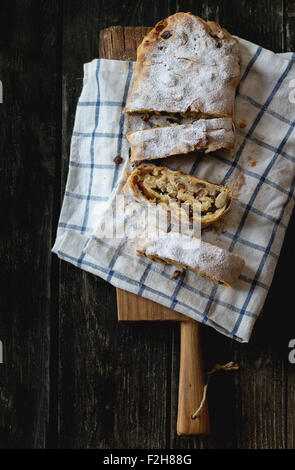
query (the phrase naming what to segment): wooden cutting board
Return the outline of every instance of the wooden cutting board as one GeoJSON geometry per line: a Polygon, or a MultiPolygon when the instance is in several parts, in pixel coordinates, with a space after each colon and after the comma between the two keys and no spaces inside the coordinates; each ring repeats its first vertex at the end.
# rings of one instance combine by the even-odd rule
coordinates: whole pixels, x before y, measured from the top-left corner
{"type": "MultiPolygon", "coordinates": [[[[199,406],[202,399],[205,382],[203,367],[200,337],[200,324],[187,317],[147,299],[125,291],[117,289],[118,321],[171,321],[180,323],[181,335],[178,410],[177,431],[178,435],[194,435],[209,434],[210,430],[208,407],[206,402],[199,419],[194,420],[190,417],[199,406]]],[[[147,27],[130,27],[114,26],[100,32],[99,57],[108,59],[123,60],[136,60],[136,51],[143,38],[151,28],[147,27]]]]}

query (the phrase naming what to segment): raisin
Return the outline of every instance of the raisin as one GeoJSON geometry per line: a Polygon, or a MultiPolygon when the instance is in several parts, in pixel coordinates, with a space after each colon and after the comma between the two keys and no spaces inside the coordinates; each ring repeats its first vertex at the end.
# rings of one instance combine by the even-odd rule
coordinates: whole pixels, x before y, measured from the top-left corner
{"type": "Polygon", "coordinates": [[[153,190],[159,194],[164,194],[162,190],[158,188],[152,188],[153,190]]]}
{"type": "Polygon", "coordinates": [[[217,208],[214,203],[207,211],[207,213],[213,213],[217,211],[217,208]]]}
{"type": "Polygon", "coordinates": [[[177,270],[172,274],[171,279],[177,280],[177,278],[178,280],[181,275],[181,271],[177,270]]]}
{"type": "Polygon", "coordinates": [[[165,27],[165,24],[163,23],[159,23],[155,28],[157,32],[161,32],[165,27]]]}
{"type": "Polygon", "coordinates": [[[169,39],[172,35],[173,34],[169,31],[164,31],[161,36],[162,38],[166,40],[167,39],[169,39]]]}
{"type": "Polygon", "coordinates": [[[118,165],[123,163],[123,158],[121,156],[117,156],[114,160],[115,164],[118,165]]]}
{"type": "Polygon", "coordinates": [[[168,122],[172,124],[180,124],[181,120],[180,120],[176,118],[167,118],[167,122],[168,122]]]}
{"type": "Polygon", "coordinates": [[[204,189],[201,189],[195,193],[194,194],[194,198],[197,199],[203,196],[205,193],[203,190],[204,189]]]}

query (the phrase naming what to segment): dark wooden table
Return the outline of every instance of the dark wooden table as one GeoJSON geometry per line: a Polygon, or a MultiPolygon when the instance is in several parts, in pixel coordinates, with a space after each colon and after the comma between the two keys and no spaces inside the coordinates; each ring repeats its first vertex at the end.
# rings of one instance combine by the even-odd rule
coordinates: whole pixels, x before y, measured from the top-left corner
{"type": "Polygon", "coordinates": [[[122,1],[106,0],[2,0],[0,18],[0,78],[3,84],[4,103],[0,104],[1,254],[0,338],[4,345],[4,364],[0,366],[0,448],[216,448],[295,448],[295,366],[288,363],[288,342],[295,337],[293,299],[294,275],[288,276],[288,270],[294,271],[294,248],[295,226],[293,216],[263,316],[258,322],[250,344],[241,346],[204,326],[203,333],[206,367],[233,359],[239,363],[241,372],[216,374],[208,390],[213,434],[205,438],[179,438],[176,434],[179,335],[178,326],[169,324],[126,325],[117,323],[115,289],[103,281],[59,260],[51,254],[67,173],[70,140],[77,100],[81,90],[84,63],[98,56],[98,39],[100,30],[111,25],[150,25],[176,11],[191,11],[205,18],[217,20],[231,32],[278,52],[295,50],[295,2],[287,0],[184,1],[170,0],[122,1]]]}

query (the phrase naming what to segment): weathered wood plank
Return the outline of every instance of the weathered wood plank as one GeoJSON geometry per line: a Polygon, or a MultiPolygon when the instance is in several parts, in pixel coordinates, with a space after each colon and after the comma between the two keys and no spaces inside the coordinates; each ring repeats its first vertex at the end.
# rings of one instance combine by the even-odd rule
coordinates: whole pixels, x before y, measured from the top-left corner
{"type": "Polygon", "coordinates": [[[62,278],[66,278],[62,285],[61,296],[60,349],[61,384],[60,395],[60,448],[148,448],[165,447],[166,430],[167,372],[166,358],[171,334],[169,327],[152,325],[134,325],[118,324],[115,293],[112,289],[106,289],[104,282],[66,265],[62,269],[62,278]]]}
{"type": "MultiPolygon", "coordinates": [[[[216,363],[225,363],[233,359],[240,364],[241,371],[232,373],[220,373],[212,379],[209,390],[209,407],[212,433],[210,437],[200,440],[200,447],[209,449],[222,448],[281,448],[285,446],[286,435],[285,431],[286,423],[286,386],[285,355],[275,350],[276,346],[269,341],[265,343],[266,331],[275,343],[280,343],[280,337],[274,340],[277,330],[276,313],[271,299],[279,298],[280,287],[274,283],[263,319],[259,322],[249,345],[239,345],[207,328],[203,328],[203,348],[208,371],[216,363]]],[[[217,20],[232,33],[277,51],[283,50],[284,45],[283,22],[283,3],[279,1],[263,1],[259,2],[242,0],[238,2],[223,1],[219,2],[200,2],[195,8],[192,1],[177,1],[180,10],[187,9],[206,18],[217,20]]],[[[177,354],[179,339],[177,334],[173,341],[175,346],[173,374],[175,382],[178,365],[177,354]]],[[[184,440],[179,440],[173,436],[173,420],[172,422],[171,446],[181,448],[184,444],[184,440]]],[[[190,439],[185,442],[186,447],[197,447],[199,442],[190,439]]],[[[283,260],[279,265],[278,270],[284,280],[283,270],[285,266],[283,260]]],[[[176,391],[172,396],[172,411],[176,406],[176,391]]],[[[286,243],[290,248],[290,239],[288,235],[286,243]]]]}
{"type": "MultiPolygon", "coordinates": [[[[275,320],[276,316],[272,299],[279,294],[275,282],[264,309],[264,315],[258,322],[249,346],[233,344],[233,353],[241,368],[241,372],[234,376],[234,394],[233,398],[235,406],[236,447],[241,448],[254,448],[259,449],[284,448],[285,442],[286,413],[285,412],[286,378],[284,362],[285,357],[278,352],[279,337],[274,340],[278,328],[275,320]]],[[[275,51],[280,51],[284,48],[283,35],[283,15],[284,11],[282,2],[260,2],[255,4],[250,2],[249,18],[245,18],[245,10],[234,13],[241,31],[236,31],[236,33],[275,51]],[[255,22],[251,21],[251,15],[255,14],[255,22]],[[267,22],[263,12],[267,11],[267,22]]]]}
{"type": "MultiPolygon", "coordinates": [[[[233,344],[233,354],[241,369],[240,373],[233,376],[234,390],[233,398],[235,409],[235,432],[237,448],[258,449],[280,449],[285,447],[286,435],[286,385],[285,358],[280,351],[280,338],[274,299],[278,297],[281,288],[274,282],[264,309],[264,314],[258,321],[249,345],[243,345],[233,344]]],[[[262,2],[247,2],[247,7],[232,12],[232,24],[239,28],[235,33],[274,51],[281,51],[284,46],[283,34],[284,14],[283,2],[279,1],[266,1],[262,2]],[[251,20],[255,16],[255,21],[251,20]]],[[[279,263],[277,271],[282,273],[283,264],[279,263]]]]}
{"type": "MultiPolygon", "coordinates": [[[[59,347],[60,351],[59,438],[59,447],[134,448],[165,448],[167,441],[167,421],[167,405],[169,399],[171,336],[172,325],[134,325],[118,324],[116,306],[115,290],[105,282],[62,262],[61,269],[60,339],[59,347]]],[[[139,2],[128,2],[127,11],[121,11],[119,18],[114,15],[115,9],[110,7],[110,2],[87,2],[87,7],[81,11],[81,1],[65,2],[64,17],[64,95],[63,108],[64,112],[63,175],[62,180],[65,181],[69,149],[69,139],[73,123],[75,105],[81,89],[82,63],[97,56],[98,31],[111,24],[141,22],[140,17],[133,14],[139,2]],[[84,37],[79,34],[84,29],[89,33],[84,37]],[[92,50],[92,41],[96,42],[96,51],[92,50]]]]}
{"type": "Polygon", "coordinates": [[[241,0],[234,2],[226,0],[221,3],[221,14],[224,26],[230,30],[232,34],[235,34],[246,39],[276,52],[283,52],[284,44],[283,38],[284,34],[284,26],[283,17],[284,13],[283,0],[264,0],[260,1],[252,0],[241,0]]]}
{"type": "Polygon", "coordinates": [[[99,57],[117,60],[136,60],[137,52],[137,48],[141,41],[143,36],[151,29],[148,27],[143,27],[135,30],[131,27],[124,28],[121,26],[115,26],[110,28],[105,29],[100,31],[99,53],[99,57]],[[132,30],[133,34],[127,34],[132,30]]]}
{"type": "MultiPolygon", "coordinates": [[[[295,262],[294,250],[292,248],[292,242],[295,237],[295,212],[294,210],[280,261],[280,271],[277,272],[276,281],[278,285],[277,294],[284,291],[284,305],[288,306],[292,305],[293,299],[293,281],[292,277],[285,275],[283,269],[285,267],[285,274],[288,270],[288,266],[294,266],[295,262]]],[[[295,366],[287,362],[287,402],[286,417],[287,421],[286,438],[286,447],[289,449],[295,449],[295,366]]],[[[295,2],[290,0],[285,0],[284,34],[285,46],[285,50],[295,52],[295,2]]],[[[283,329],[281,347],[282,352],[286,358],[289,352],[285,350],[291,339],[295,339],[294,316],[291,308],[286,309],[284,321],[280,321],[284,324],[280,327],[283,329]]],[[[276,300],[276,311],[280,312],[281,306],[279,306],[279,294],[276,300]]]]}
{"type": "MultiPolygon", "coordinates": [[[[281,310],[280,298],[286,281],[285,270],[294,231],[288,233],[284,249],[287,257],[280,260],[276,276],[263,318],[258,323],[250,345],[238,345],[207,328],[203,328],[203,342],[205,346],[207,369],[217,362],[222,363],[234,358],[240,365],[242,370],[237,373],[220,374],[213,379],[209,391],[209,403],[211,414],[212,436],[203,440],[176,438],[176,425],[179,339],[178,328],[166,325],[117,325],[114,289],[103,282],[62,262],[61,278],[60,367],[60,416],[59,441],[61,447],[116,447],[227,448],[281,448],[294,445],[294,400],[290,392],[294,389],[293,371],[288,370],[288,404],[286,367],[287,345],[285,340],[291,330],[289,321],[277,323],[277,312],[281,310]],[[155,413],[155,402],[159,407],[155,413]],[[289,416],[286,420],[287,405],[289,416]]],[[[63,182],[66,178],[70,135],[73,123],[75,104],[81,88],[82,76],[82,63],[96,56],[98,30],[114,24],[135,25],[151,25],[176,10],[191,11],[205,18],[216,19],[234,33],[277,51],[282,50],[289,42],[283,28],[285,20],[283,2],[266,0],[259,2],[253,0],[236,2],[222,1],[174,1],[157,2],[129,1],[124,11],[115,8],[115,2],[97,2],[90,0],[82,9],[80,1],[65,1],[64,76],[64,129],[63,182]]]]}
{"type": "MultiPolygon", "coordinates": [[[[117,325],[114,289],[105,283],[66,264],[61,263],[61,308],[59,326],[57,307],[58,264],[55,260],[52,272],[53,292],[50,283],[52,218],[56,219],[54,201],[58,195],[59,176],[55,166],[59,138],[58,133],[60,108],[57,102],[59,96],[60,14],[58,0],[16,2],[3,0],[1,4],[0,53],[0,77],[4,86],[4,105],[0,104],[1,128],[0,132],[2,217],[1,246],[1,278],[0,339],[4,339],[4,365],[0,365],[1,394],[0,448],[45,447],[50,407],[52,424],[48,444],[52,446],[55,441],[57,410],[54,390],[49,408],[49,332],[52,325],[51,379],[57,387],[57,351],[55,341],[59,331],[59,446],[64,447],[139,447],[278,448],[295,446],[294,404],[295,368],[287,363],[288,345],[294,331],[291,311],[282,311],[282,291],[284,295],[284,305],[292,305],[293,279],[285,276],[291,261],[291,248],[295,229],[294,220],[290,227],[263,318],[258,323],[250,345],[237,345],[207,328],[203,328],[203,341],[207,355],[207,369],[216,362],[225,362],[233,358],[241,365],[241,372],[232,374],[221,374],[213,379],[209,391],[209,398],[213,435],[205,440],[175,438],[179,347],[178,329],[167,325],[117,325]],[[49,323],[50,293],[53,322],[49,323]]],[[[276,51],[295,49],[294,30],[295,13],[293,0],[187,1],[169,0],[148,2],[131,0],[119,8],[116,0],[65,0],[64,4],[66,33],[64,39],[63,161],[62,186],[66,179],[69,145],[76,102],[81,88],[83,72],[82,64],[97,56],[98,30],[115,24],[134,25],[150,25],[175,11],[191,11],[205,17],[217,19],[232,32],[276,51]]]]}
{"type": "MultiPolygon", "coordinates": [[[[287,366],[288,351],[287,347],[294,322],[288,310],[282,312],[282,292],[284,296],[284,305],[292,305],[292,280],[287,278],[288,266],[294,262],[294,254],[291,245],[294,235],[295,226],[293,220],[287,233],[283,249],[277,268],[273,283],[265,305],[263,317],[258,321],[251,342],[248,346],[235,345],[234,349],[236,358],[242,369],[241,373],[235,377],[235,400],[236,404],[237,444],[238,448],[277,449],[289,447],[294,447],[294,370],[287,366]]],[[[290,1],[288,9],[284,8],[283,2],[266,2],[264,7],[267,12],[267,22],[263,16],[263,8],[255,22],[259,31],[263,31],[263,39],[259,32],[258,38],[253,40],[276,51],[293,50],[295,45],[291,40],[293,6],[290,1]]]]}
{"type": "Polygon", "coordinates": [[[54,204],[54,185],[56,148],[56,113],[58,53],[57,35],[59,16],[59,4],[58,0],[21,2],[2,0],[1,5],[0,48],[0,78],[3,82],[4,103],[0,105],[1,124],[0,129],[1,179],[1,261],[0,330],[4,329],[4,339],[0,337],[4,342],[4,365],[0,365],[1,390],[0,395],[0,448],[45,448],[49,419],[50,282],[53,208],[54,204]]]}

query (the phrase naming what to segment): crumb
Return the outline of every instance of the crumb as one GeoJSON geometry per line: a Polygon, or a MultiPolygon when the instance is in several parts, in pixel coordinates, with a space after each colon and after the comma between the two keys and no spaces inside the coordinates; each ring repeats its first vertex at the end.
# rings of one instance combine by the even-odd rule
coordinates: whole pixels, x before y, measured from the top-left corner
{"type": "Polygon", "coordinates": [[[244,129],[247,125],[247,121],[244,117],[243,120],[242,118],[238,125],[241,129],[244,129]]]}
{"type": "Polygon", "coordinates": [[[151,116],[150,114],[145,114],[142,118],[143,121],[146,122],[150,120],[151,116]]]}
{"type": "Polygon", "coordinates": [[[232,189],[234,198],[238,198],[240,194],[240,191],[242,187],[245,183],[245,177],[243,173],[244,172],[239,172],[239,173],[233,184],[232,189]]]}
{"type": "Polygon", "coordinates": [[[269,190],[271,188],[269,186],[265,186],[265,190],[269,190]]]}
{"type": "Polygon", "coordinates": [[[171,279],[172,279],[176,280],[180,278],[181,274],[181,271],[177,270],[172,274],[171,279]]]}
{"type": "Polygon", "coordinates": [[[125,172],[124,175],[123,180],[126,184],[128,177],[129,179],[130,173],[129,172],[125,172]]]}
{"type": "Polygon", "coordinates": [[[218,235],[218,233],[215,227],[211,225],[211,226],[206,227],[201,230],[204,232],[209,232],[215,235],[218,235]]]}
{"type": "Polygon", "coordinates": [[[252,167],[255,167],[257,163],[256,159],[255,161],[250,155],[248,158],[249,165],[252,167]]]}
{"type": "Polygon", "coordinates": [[[243,139],[242,138],[238,138],[237,140],[237,144],[240,145],[243,143],[243,139]]]}
{"type": "Polygon", "coordinates": [[[122,164],[124,160],[123,159],[121,156],[117,156],[114,160],[114,162],[117,166],[118,165],[122,164]]]}

